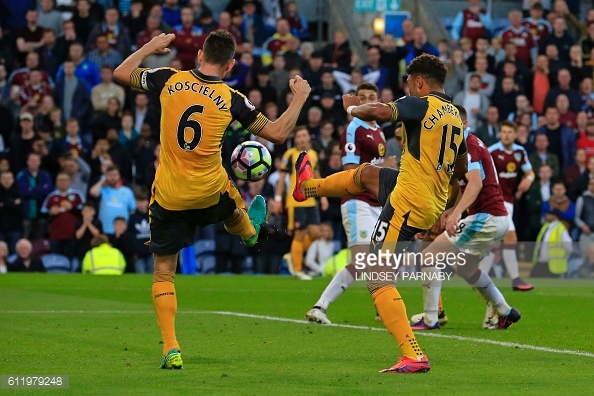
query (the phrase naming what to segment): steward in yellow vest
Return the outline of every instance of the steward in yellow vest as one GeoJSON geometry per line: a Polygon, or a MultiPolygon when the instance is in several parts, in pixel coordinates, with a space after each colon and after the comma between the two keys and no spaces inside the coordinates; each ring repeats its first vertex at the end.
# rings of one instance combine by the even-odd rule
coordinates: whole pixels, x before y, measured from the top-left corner
{"type": "Polygon", "coordinates": [[[572,240],[565,226],[560,220],[562,215],[560,209],[550,209],[545,216],[546,221],[539,233],[536,242],[533,258],[534,266],[531,272],[531,277],[558,277],[567,272],[568,266],[567,261],[572,251],[572,240]]]}
{"type": "Polygon", "coordinates": [[[88,251],[85,256],[82,263],[82,272],[97,275],[122,275],[124,272],[126,264],[123,254],[117,249],[111,246],[108,242],[108,237],[102,234],[100,234],[93,238],[91,242],[91,250],[88,251]]]}

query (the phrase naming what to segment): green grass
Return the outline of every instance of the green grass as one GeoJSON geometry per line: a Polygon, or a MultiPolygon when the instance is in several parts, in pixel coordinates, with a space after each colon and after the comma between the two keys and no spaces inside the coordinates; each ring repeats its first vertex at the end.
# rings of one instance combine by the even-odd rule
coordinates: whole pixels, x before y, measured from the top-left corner
{"type": "MultiPolygon", "coordinates": [[[[418,341],[430,358],[432,369],[428,374],[408,375],[378,374],[379,370],[396,363],[397,350],[393,339],[386,332],[274,321],[262,319],[220,315],[203,311],[227,311],[296,319],[301,319],[326,285],[327,279],[302,282],[285,277],[230,276],[176,277],[178,300],[177,335],[182,347],[185,369],[181,371],[159,370],[161,350],[160,335],[152,310],[149,276],[98,277],[75,275],[10,274],[0,277],[0,368],[0,374],[58,374],[71,376],[69,390],[35,390],[30,393],[91,394],[104,395],[168,393],[173,394],[294,395],[427,393],[460,394],[588,394],[594,391],[594,358],[452,339],[419,334],[418,341]]],[[[592,331],[594,299],[594,281],[541,281],[531,293],[511,292],[508,279],[499,283],[509,302],[523,313],[523,319],[506,331],[487,331],[480,328],[485,306],[469,287],[445,287],[443,293],[450,323],[438,333],[594,353],[592,331]]],[[[365,286],[356,284],[331,307],[328,314],[335,323],[376,327],[372,303],[365,286]]],[[[406,284],[400,288],[410,315],[422,311],[421,290],[418,285],[406,284]]],[[[11,392],[0,388],[0,394],[11,392]]]]}

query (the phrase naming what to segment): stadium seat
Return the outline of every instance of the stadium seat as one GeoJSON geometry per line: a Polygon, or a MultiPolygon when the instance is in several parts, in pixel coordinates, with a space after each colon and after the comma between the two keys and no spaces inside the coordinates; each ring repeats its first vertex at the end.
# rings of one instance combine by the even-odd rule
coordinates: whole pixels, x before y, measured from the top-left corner
{"type": "Polygon", "coordinates": [[[42,255],[41,260],[45,268],[48,273],[67,273],[71,272],[71,263],[69,258],[65,256],[57,254],[47,254],[43,256],[42,255]]]}
{"type": "Polygon", "coordinates": [[[194,246],[196,258],[197,266],[197,272],[201,274],[214,273],[216,262],[215,250],[216,246],[214,239],[203,239],[195,242],[194,246]]]}
{"type": "Polygon", "coordinates": [[[242,266],[242,273],[245,274],[253,274],[253,271],[254,261],[252,256],[246,256],[244,259],[242,266]]]}
{"type": "Polygon", "coordinates": [[[78,272],[81,264],[81,261],[77,258],[76,257],[72,259],[71,264],[71,272],[78,272]]]}

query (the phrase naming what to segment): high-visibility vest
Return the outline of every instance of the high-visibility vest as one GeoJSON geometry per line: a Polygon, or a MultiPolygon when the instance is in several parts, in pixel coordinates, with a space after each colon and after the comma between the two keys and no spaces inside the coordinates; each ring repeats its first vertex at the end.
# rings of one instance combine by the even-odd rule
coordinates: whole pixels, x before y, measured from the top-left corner
{"type": "Polygon", "coordinates": [[[332,277],[351,262],[351,253],[350,249],[341,249],[338,253],[327,260],[323,274],[323,276],[332,276],[332,277]]]}
{"type": "Polygon", "coordinates": [[[125,271],[126,263],[122,253],[118,249],[111,247],[109,244],[106,243],[94,248],[87,252],[83,260],[82,267],[82,273],[91,273],[95,275],[121,275],[125,271]]]}
{"type": "MultiPolygon", "coordinates": [[[[567,251],[563,246],[562,235],[566,229],[563,223],[559,221],[558,223],[553,226],[548,235],[549,235],[548,241],[545,242],[548,248],[548,263],[549,271],[553,274],[562,274],[566,273],[568,269],[567,256],[567,251]]],[[[550,223],[545,223],[538,234],[536,241],[536,248],[534,249],[533,262],[537,262],[543,235],[549,227],[550,223]]]]}

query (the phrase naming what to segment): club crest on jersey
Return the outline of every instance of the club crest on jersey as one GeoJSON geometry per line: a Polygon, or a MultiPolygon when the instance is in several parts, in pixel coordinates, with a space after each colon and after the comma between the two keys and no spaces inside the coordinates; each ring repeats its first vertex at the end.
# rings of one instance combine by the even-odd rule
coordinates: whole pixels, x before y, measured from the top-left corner
{"type": "Polygon", "coordinates": [[[364,239],[367,237],[367,231],[360,231],[360,236],[363,240],[364,239]]]}
{"type": "Polygon", "coordinates": [[[516,153],[515,152],[514,157],[517,162],[520,162],[522,157],[521,153],[516,153]]]}
{"type": "Polygon", "coordinates": [[[386,150],[384,144],[380,143],[378,146],[378,152],[380,157],[383,157],[385,154],[386,150]]]}
{"type": "Polygon", "coordinates": [[[510,173],[512,173],[516,171],[516,164],[512,162],[511,162],[506,165],[506,171],[510,173]]]}

